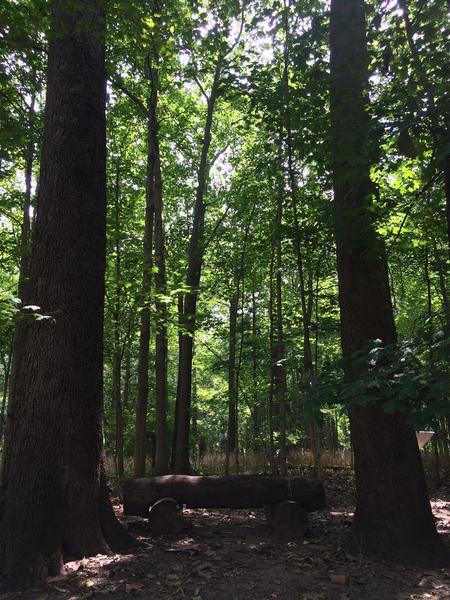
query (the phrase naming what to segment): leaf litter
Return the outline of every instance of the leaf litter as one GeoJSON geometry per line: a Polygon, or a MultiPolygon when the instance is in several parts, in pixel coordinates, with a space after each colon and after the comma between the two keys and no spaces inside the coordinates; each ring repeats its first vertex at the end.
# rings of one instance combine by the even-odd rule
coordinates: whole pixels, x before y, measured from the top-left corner
{"type": "MultiPolygon", "coordinates": [[[[317,600],[450,600],[450,569],[441,569],[433,571],[405,567],[363,556],[353,556],[345,550],[344,543],[351,521],[354,502],[354,488],[351,472],[343,470],[327,474],[328,511],[312,514],[310,530],[303,539],[283,545],[275,543],[268,529],[263,512],[259,510],[186,510],[188,529],[178,535],[155,536],[150,533],[145,519],[122,517],[119,505],[115,507],[119,516],[142,544],[130,554],[100,555],[66,563],[62,575],[48,578],[44,584],[21,594],[3,594],[2,600],[51,600],[56,598],[70,600],[100,597],[117,600],[130,598],[160,600],[250,600],[317,600]]],[[[431,492],[433,508],[439,530],[450,544],[450,481],[431,492]]]]}

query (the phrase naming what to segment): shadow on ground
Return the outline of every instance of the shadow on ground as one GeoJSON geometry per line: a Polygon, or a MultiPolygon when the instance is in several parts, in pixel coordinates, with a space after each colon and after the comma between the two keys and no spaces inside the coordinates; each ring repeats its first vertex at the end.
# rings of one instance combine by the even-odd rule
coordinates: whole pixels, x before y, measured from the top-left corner
{"type": "MultiPolygon", "coordinates": [[[[407,600],[450,599],[450,569],[430,570],[407,568],[362,556],[352,556],[343,549],[342,544],[351,522],[353,501],[353,486],[349,472],[331,474],[327,482],[329,510],[312,516],[312,525],[306,537],[298,542],[281,545],[274,543],[262,511],[224,510],[206,510],[186,511],[189,527],[182,534],[175,536],[151,536],[144,520],[130,520],[127,524],[143,545],[133,554],[95,557],[66,564],[66,575],[48,580],[46,584],[26,593],[4,595],[5,600],[19,597],[28,600],[66,599],[75,600],[101,596],[115,600],[132,597],[156,600],[272,600],[407,600]]],[[[450,548],[450,480],[447,485],[430,491],[439,529],[450,548]]]]}

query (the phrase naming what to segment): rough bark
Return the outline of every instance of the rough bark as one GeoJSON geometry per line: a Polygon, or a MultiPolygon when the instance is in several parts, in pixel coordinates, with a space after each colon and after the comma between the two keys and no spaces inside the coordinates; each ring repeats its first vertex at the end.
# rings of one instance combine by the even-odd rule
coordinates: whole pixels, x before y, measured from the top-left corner
{"type": "Polygon", "coordinates": [[[105,263],[105,87],[102,1],[83,1],[75,11],[71,2],[55,0],[52,4],[52,25],[49,45],[47,94],[39,194],[27,302],[41,307],[42,313],[54,318],[37,320],[31,317],[19,322],[15,339],[0,504],[0,560],[5,588],[14,589],[33,585],[60,553],[80,557],[107,551],[110,545],[126,542],[127,537],[114,517],[101,474],[101,435],[104,277],[105,263]]]}
{"type": "MultiPolygon", "coordinates": [[[[372,189],[369,174],[372,157],[371,130],[366,110],[368,77],[364,6],[359,0],[332,0],[330,26],[331,68],[331,110],[333,178],[342,347],[344,356],[351,357],[353,353],[364,348],[370,340],[381,339],[384,344],[396,343],[396,334],[389,288],[386,256],[373,226],[370,208],[372,189]]],[[[357,504],[349,544],[360,553],[370,553],[392,559],[433,564],[445,560],[442,544],[437,535],[429,501],[415,433],[405,413],[385,414],[378,402],[351,409],[351,439],[355,457],[357,504]]],[[[349,367],[348,378],[357,377],[356,369],[349,367]]]]}
{"type": "Polygon", "coordinates": [[[184,504],[189,508],[256,508],[289,500],[295,501],[307,512],[325,509],[325,494],[323,484],[318,481],[308,480],[298,477],[287,478],[267,477],[256,475],[208,476],[170,475],[166,476],[125,480],[123,488],[124,496],[124,513],[132,515],[147,516],[149,507],[162,498],[173,498],[179,505],[184,504]]]}

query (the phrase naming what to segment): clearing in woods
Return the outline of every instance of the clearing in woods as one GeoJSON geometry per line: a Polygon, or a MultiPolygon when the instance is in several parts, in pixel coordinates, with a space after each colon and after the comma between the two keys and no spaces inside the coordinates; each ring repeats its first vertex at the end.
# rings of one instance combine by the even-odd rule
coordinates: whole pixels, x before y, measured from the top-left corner
{"type": "MultiPolygon", "coordinates": [[[[262,510],[222,510],[202,509],[185,511],[189,527],[179,535],[154,536],[149,533],[146,521],[135,517],[123,518],[142,545],[137,551],[124,555],[99,556],[67,563],[65,575],[48,579],[47,583],[23,594],[5,594],[2,600],[41,600],[54,599],[80,600],[86,598],[102,597],[114,600],[129,598],[160,600],[270,600],[446,600],[450,598],[450,569],[428,570],[405,567],[365,557],[347,554],[342,545],[351,523],[354,494],[353,480],[349,471],[327,472],[326,488],[329,508],[326,512],[310,514],[311,526],[307,535],[297,543],[277,545],[271,536],[262,510]]],[[[438,528],[450,548],[450,481],[448,477],[439,487],[431,486],[430,494],[438,528]]],[[[121,518],[121,505],[117,499],[116,510],[121,518]]]]}

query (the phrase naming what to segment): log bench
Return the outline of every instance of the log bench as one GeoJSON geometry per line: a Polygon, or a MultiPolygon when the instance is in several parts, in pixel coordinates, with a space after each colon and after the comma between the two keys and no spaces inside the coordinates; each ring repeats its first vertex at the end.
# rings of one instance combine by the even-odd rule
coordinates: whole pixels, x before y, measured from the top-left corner
{"type": "Polygon", "coordinates": [[[148,518],[151,531],[156,534],[169,533],[179,533],[185,526],[183,518],[182,505],[188,508],[237,509],[264,508],[267,519],[276,537],[284,540],[300,538],[308,528],[308,512],[325,509],[325,493],[323,485],[320,481],[309,480],[299,477],[280,478],[255,475],[205,476],[166,475],[157,477],[126,479],[123,486],[124,514],[148,518]]]}

